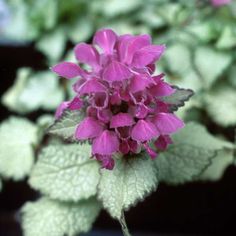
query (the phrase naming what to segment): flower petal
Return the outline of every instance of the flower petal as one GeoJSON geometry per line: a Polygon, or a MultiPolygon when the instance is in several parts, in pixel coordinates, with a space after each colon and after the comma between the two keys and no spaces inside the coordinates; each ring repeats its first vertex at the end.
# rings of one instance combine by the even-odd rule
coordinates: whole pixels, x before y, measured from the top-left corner
{"type": "Polygon", "coordinates": [[[102,162],[102,168],[109,169],[107,170],[111,170],[113,169],[115,164],[114,160],[111,155],[100,155],[96,154],[95,156],[98,161],[102,162]]]}
{"type": "Polygon", "coordinates": [[[112,117],[110,123],[110,128],[114,128],[128,126],[132,126],[134,123],[133,117],[130,114],[126,113],[119,113],[113,116],[112,117]]]}
{"type": "Polygon", "coordinates": [[[113,49],[115,45],[117,38],[117,34],[116,36],[115,32],[110,29],[104,29],[97,31],[94,37],[93,42],[93,43],[97,44],[100,48],[102,48],[104,52],[108,54],[112,54],[113,49]]]}
{"type": "Polygon", "coordinates": [[[55,118],[58,119],[60,118],[63,113],[65,109],[67,109],[71,101],[65,101],[63,102],[58,106],[56,111],[55,114],[55,118]]]}
{"type": "Polygon", "coordinates": [[[81,95],[94,93],[99,92],[104,92],[106,91],[106,87],[101,83],[95,79],[90,79],[92,80],[88,80],[81,85],[79,89],[77,89],[77,92],[81,95]]]}
{"type": "Polygon", "coordinates": [[[83,101],[78,97],[75,97],[70,103],[68,107],[70,110],[77,110],[81,109],[83,105],[83,101]]]}
{"type": "Polygon", "coordinates": [[[127,140],[122,140],[119,147],[119,151],[123,154],[124,154],[124,155],[129,153],[130,149],[129,145],[127,140]]]}
{"type": "Polygon", "coordinates": [[[166,134],[170,134],[175,132],[180,129],[184,127],[184,122],[176,116],[174,114],[170,113],[159,113],[154,117],[153,122],[156,126],[160,133],[164,135],[166,134]]]}
{"type": "Polygon", "coordinates": [[[77,127],[75,134],[75,137],[79,140],[83,140],[91,138],[94,138],[100,135],[104,129],[102,123],[95,119],[91,117],[88,117],[81,121],[77,127]]]}
{"type": "Polygon", "coordinates": [[[52,67],[52,71],[59,75],[59,76],[64,77],[68,79],[71,79],[78,76],[82,76],[86,74],[85,73],[79,66],[74,63],[70,62],[62,62],[52,67]]]}
{"type": "Polygon", "coordinates": [[[140,75],[135,75],[131,80],[129,87],[129,91],[132,93],[136,93],[137,92],[142,91],[150,85],[155,83],[153,82],[151,77],[147,75],[143,74],[138,74],[140,75]]]}
{"type": "Polygon", "coordinates": [[[143,144],[144,147],[151,158],[151,159],[155,159],[158,155],[156,151],[155,153],[155,150],[150,147],[146,142],[145,144],[143,144]]]}
{"type": "Polygon", "coordinates": [[[96,49],[92,46],[88,44],[84,43],[79,43],[81,44],[77,44],[74,50],[76,58],[79,62],[87,64],[93,67],[94,70],[98,70],[100,68],[99,63],[99,55],[96,49]]]}
{"type": "Polygon", "coordinates": [[[120,57],[120,60],[125,63],[130,64],[132,60],[134,53],[139,50],[139,49],[151,44],[151,39],[149,35],[140,35],[136,36],[126,35],[125,37],[123,36],[120,40],[120,42],[118,48],[119,53],[120,57]]]}
{"type": "Polygon", "coordinates": [[[131,132],[131,136],[133,140],[139,141],[142,142],[151,140],[153,138],[158,136],[159,134],[158,130],[157,129],[154,124],[149,121],[141,120],[139,120],[135,126],[133,128],[131,132]]]}
{"type": "Polygon", "coordinates": [[[167,83],[161,80],[155,85],[153,86],[149,89],[150,94],[152,94],[152,96],[160,97],[165,96],[169,96],[175,92],[175,89],[174,89],[167,83]]]}
{"type": "Polygon", "coordinates": [[[133,59],[131,64],[135,67],[137,68],[141,68],[150,64],[152,64],[159,59],[164,52],[165,50],[165,46],[163,45],[149,45],[142,48],[134,53],[133,59]]]}
{"type": "Polygon", "coordinates": [[[93,107],[97,108],[98,109],[103,109],[107,107],[108,105],[108,94],[105,92],[97,92],[97,94],[96,92],[90,100],[91,104],[92,102],[93,107]]]}
{"type": "Polygon", "coordinates": [[[114,81],[121,81],[130,78],[132,74],[128,68],[124,65],[116,61],[113,61],[108,65],[104,71],[103,75],[103,79],[107,81],[113,82],[114,81]]]}
{"type": "Polygon", "coordinates": [[[154,142],[154,144],[158,149],[163,151],[167,149],[168,145],[173,143],[172,140],[169,135],[160,135],[158,139],[154,142]]]}
{"type": "Polygon", "coordinates": [[[92,150],[93,154],[110,155],[119,150],[119,141],[117,136],[115,132],[107,130],[105,130],[98,137],[94,139],[92,146],[92,150]]]}

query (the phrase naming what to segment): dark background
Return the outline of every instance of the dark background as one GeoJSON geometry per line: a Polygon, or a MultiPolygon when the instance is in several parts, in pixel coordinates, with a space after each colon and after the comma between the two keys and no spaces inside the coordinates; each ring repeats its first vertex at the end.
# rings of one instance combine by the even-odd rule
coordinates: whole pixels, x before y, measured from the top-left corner
{"type": "MultiPolygon", "coordinates": [[[[142,236],[148,236],[148,232],[158,235],[159,233],[179,235],[221,235],[225,236],[230,235],[236,235],[236,229],[235,225],[236,215],[236,167],[232,166],[227,169],[223,178],[218,182],[197,183],[198,182],[176,187],[162,184],[159,186],[158,191],[133,208],[126,214],[127,222],[132,232],[143,232],[142,236]]],[[[29,188],[26,181],[18,182],[4,181],[4,186],[0,196],[0,236],[20,236],[21,234],[19,223],[17,223],[19,217],[16,213],[25,201],[37,199],[38,194],[29,188]]],[[[1,95],[12,85],[16,74],[16,70],[20,67],[29,66],[35,69],[46,69],[45,58],[33,49],[33,45],[28,46],[0,46],[0,73],[1,79],[0,85],[1,95]]],[[[113,220],[103,211],[95,224],[95,229],[121,230],[119,224],[113,220]]],[[[0,117],[1,121],[7,118],[11,113],[4,107],[0,105],[0,117]]],[[[40,113],[40,111],[27,116],[33,121],[40,113]]],[[[101,236],[106,234],[95,234],[92,236],[101,236]]],[[[106,235],[114,235],[110,232],[106,235]]],[[[232,135],[228,138],[232,139],[232,135]]]]}

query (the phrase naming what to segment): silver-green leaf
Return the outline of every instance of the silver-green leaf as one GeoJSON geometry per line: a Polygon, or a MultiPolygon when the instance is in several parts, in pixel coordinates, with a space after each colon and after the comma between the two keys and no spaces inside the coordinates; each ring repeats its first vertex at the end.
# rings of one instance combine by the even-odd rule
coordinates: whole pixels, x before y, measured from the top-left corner
{"type": "Polygon", "coordinates": [[[209,167],[214,160],[217,155],[218,151],[222,150],[225,148],[233,149],[233,144],[223,140],[216,138],[208,133],[205,128],[201,125],[196,123],[189,123],[179,132],[173,136],[174,144],[170,146],[167,150],[159,155],[155,160],[156,167],[159,171],[159,180],[165,182],[172,184],[181,184],[193,180],[202,173],[205,169],[209,167]]]}
{"type": "Polygon", "coordinates": [[[29,180],[30,186],[37,190],[39,190],[51,198],[65,201],[77,201],[82,199],[86,199],[96,194],[100,175],[99,174],[99,165],[97,161],[91,158],[91,146],[88,144],[68,144],[64,145],[51,145],[43,149],[36,164],[33,169],[29,180]]]}
{"type": "Polygon", "coordinates": [[[3,122],[0,126],[0,172],[3,177],[7,178],[11,178],[15,180],[19,180],[23,178],[28,175],[34,162],[34,150],[33,146],[34,146],[38,143],[39,139],[38,133],[38,129],[36,125],[26,119],[22,118],[14,117],[10,117],[9,119],[3,122]]]}
{"type": "Polygon", "coordinates": [[[63,202],[55,201],[44,197],[35,202],[29,202],[24,205],[22,209],[22,223],[23,231],[25,236],[65,236],[63,235],[71,236],[80,235],[80,233],[84,233],[89,231],[99,212],[101,208],[100,204],[97,200],[93,198],[88,200],[81,201],[77,203],[63,202]]]}
{"type": "Polygon", "coordinates": [[[153,164],[152,160],[144,154],[139,155],[134,157],[124,157],[116,160],[116,164],[113,170],[111,171],[105,169],[101,170],[101,179],[98,188],[98,197],[102,202],[104,207],[110,214],[113,218],[120,219],[123,211],[128,209],[139,201],[142,200],[149,194],[157,188],[158,181],[157,176],[157,171],[153,164]]]}
{"type": "Polygon", "coordinates": [[[171,111],[177,111],[179,107],[181,107],[185,105],[185,102],[189,100],[193,95],[194,94],[192,90],[188,89],[186,89],[180,88],[176,86],[171,86],[175,89],[175,93],[167,97],[164,97],[162,100],[167,103],[170,107],[171,111]]]}
{"type": "Polygon", "coordinates": [[[84,117],[83,112],[75,110],[73,111],[69,110],[65,110],[60,118],[56,120],[54,124],[49,127],[48,132],[50,134],[55,135],[67,140],[75,140],[74,136],[76,128],[76,127],[84,117]]]}

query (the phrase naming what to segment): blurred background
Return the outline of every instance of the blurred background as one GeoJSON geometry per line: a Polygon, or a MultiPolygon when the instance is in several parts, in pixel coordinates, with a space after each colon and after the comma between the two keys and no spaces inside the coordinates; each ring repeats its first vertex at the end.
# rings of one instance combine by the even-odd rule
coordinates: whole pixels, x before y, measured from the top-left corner
{"type": "MultiPolygon", "coordinates": [[[[100,28],[107,27],[111,28],[118,33],[142,34],[147,33],[153,37],[153,42],[157,44],[166,44],[167,50],[156,69],[166,73],[166,80],[173,84],[194,90],[195,96],[187,105],[179,111],[179,115],[186,121],[194,120],[200,122],[216,137],[220,137],[233,143],[235,138],[236,116],[236,0],[226,1],[230,3],[220,6],[217,1],[205,0],[89,0],[0,0],[0,45],[1,99],[0,114],[1,124],[6,123],[11,115],[19,117],[30,123],[40,127],[47,126],[52,121],[54,112],[60,102],[72,97],[71,83],[60,80],[48,70],[51,66],[63,60],[74,61],[72,50],[75,44],[82,41],[91,42],[93,33],[100,28]]],[[[169,186],[161,184],[157,192],[138,205],[127,213],[127,221],[131,231],[141,232],[144,236],[151,235],[236,235],[235,221],[236,217],[236,170],[233,155],[224,155],[211,170],[211,174],[200,182],[189,183],[181,186],[169,186]]],[[[0,155],[0,236],[21,235],[19,219],[17,212],[26,201],[36,199],[39,195],[27,185],[27,177],[35,159],[35,155],[26,158],[17,162],[11,157],[7,159],[0,155]],[[21,173],[22,165],[27,165],[28,169],[21,173]]],[[[120,231],[120,226],[103,211],[94,226],[95,231],[105,229],[111,230],[107,235],[112,235],[112,230],[120,231]]],[[[0,140],[3,146],[5,141],[11,142],[11,140],[0,140]]]]}

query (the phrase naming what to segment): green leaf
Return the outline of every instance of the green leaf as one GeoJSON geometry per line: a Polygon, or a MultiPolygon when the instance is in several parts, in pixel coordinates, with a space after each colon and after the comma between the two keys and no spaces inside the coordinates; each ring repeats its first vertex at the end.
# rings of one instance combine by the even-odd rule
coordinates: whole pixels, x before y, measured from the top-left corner
{"type": "Polygon", "coordinates": [[[38,139],[38,133],[37,135],[38,130],[36,126],[32,123],[26,119],[14,117],[10,117],[9,119],[3,122],[0,126],[0,172],[3,177],[7,178],[11,178],[15,180],[19,180],[22,179],[29,174],[34,161],[34,151],[33,146],[37,144],[39,140],[38,139]]]}
{"type": "Polygon", "coordinates": [[[58,136],[68,140],[75,140],[74,136],[75,132],[77,126],[83,118],[84,116],[82,112],[74,110],[74,111],[69,110],[65,110],[60,118],[56,120],[54,124],[49,127],[48,132],[50,134],[58,136]]]}
{"type": "Polygon", "coordinates": [[[218,151],[217,155],[214,159],[212,163],[199,177],[200,180],[205,180],[216,181],[222,178],[223,175],[226,169],[229,165],[233,164],[234,157],[233,156],[233,150],[221,150],[219,151],[218,151]]]}
{"type": "Polygon", "coordinates": [[[194,94],[192,90],[188,89],[183,89],[176,86],[171,86],[176,90],[175,93],[167,97],[164,97],[163,100],[164,101],[168,104],[169,104],[172,111],[177,111],[179,107],[180,107],[184,106],[186,101],[188,101],[193,94],[194,94]]]}
{"type": "Polygon", "coordinates": [[[212,86],[213,84],[219,77],[227,68],[230,64],[232,60],[231,54],[229,53],[217,51],[209,47],[204,46],[206,47],[199,47],[196,49],[195,56],[195,64],[201,77],[204,81],[205,87],[208,88],[212,86]]]}
{"type": "Polygon", "coordinates": [[[99,212],[101,207],[97,200],[93,198],[85,201],[81,201],[77,203],[63,202],[54,201],[44,197],[35,202],[29,202],[24,205],[22,209],[22,219],[23,217],[22,225],[25,236],[65,236],[63,235],[71,236],[80,235],[80,233],[84,233],[89,231],[99,212]]]}
{"type": "Polygon", "coordinates": [[[80,18],[76,21],[69,27],[68,34],[71,41],[76,44],[76,43],[86,41],[90,38],[93,32],[93,25],[91,19],[90,19],[86,17],[82,17],[84,18],[80,18]]]}
{"type": "Polygon", "coordinates": [[[157,176],[157,171],[154,166],[152,160],[144,154],[126,157],[116,160],[116,164],[113,170],[111,171],[103,169],[101,171],[101,179],[98,188],[98,197],[102,202],[105,209],[109,212],[111,216],[120,220],[123,210],[128,210],[131,206],[135,205],[138,201],[142,200],[149,194],[157,188],[158,181],[157,176]]]}
{"type": "Polygon", "coordinates": [[[229,70],[228,78],[231,85],[235,87],[236,89],[236,65],[232,65],[230,69],[229,70]]]}
{"type": "Polygon", "coordinates": [[[159,171],[159,180],[165,182],[172,184],[180,184],[194,180],[198,176],[210,165],[217,154],[217,151],[221,150],[225,148],[233,148],[233,145],[230,143],[216,138],[208,133],[204,127],[199,124],[195,123],[188,123],[186,127],[179,132],[173,135],[174,144],[169,147],[166,151],[160,154],[158,158],[155,159],[156,166],[159,171]]]}
{"type": "Polygon", "coordinates": [[[37,49],[46,55],[48,59],[50,64],[57,62],[62,56],[64,52],[66,44],[66,36],[65,32],[63,28],[58,28],[58,29],[48,34],[43,35],[43,37],[37,41],[36,46],[37,49]]]}
{"type": "Polygon", "coordinates": [[[108,17],[113,17],[120,14],[124,14],[136,9],[142,4],[142,1],[138,0],[130,0],[125,2],[123,1],[115,0],[112,0],[104,2],[104,4],[101,4],[101,2],[93,2],[95,3],[94,8],[100,9],[105,16],[108,17]]]}
{"type": "Polygon", "coordinates": [[[222,83],[221,83],[212,90],[205,95],[205,100],[207,108],[207,111],[210,116],[214,122],[215,122],[219,125],[226,127],[228,126],[235,125],[236,123],[236,96],[235,89],[229,86],[222,83]]]}
{"type": "Polygon", "coordinates": [[[96,194],[99,180],[99,165],[97,161],[91,158],[91,146],[87,144],[80,145],[78,144],[68,144],[64,145],[51,145],[43,149],[33,170],[30,177],[29,182],[34,189],[39,190],[44,194],[48,195],[51,198],[66,201],[77,201],[82,199],[86,199],[96,194]]]}
{"type": "Polygon", "coordinates": [[[163,58],[165,61],[166,59],[166,65],[173,74],[183,75],[187,73],[191,68],[191,54],[189,48],[185,45],[181,43],[176,43],[174,44],[169,46],[163,58]]]}
{"type": "Polygon", "coordinates": [[[29,68],[23,68],[18,71],[16,81],[14,85],[3,95],[2,100],[3,104],[9,108],[10,110],[15,111],[22,114],[34,111],[38,109],[42,108],[46,110],[54,110],[60,103],[64,98],[64,92],[59,86],[57,76],[50,72],[43,72],[33,73],[29,68]]]}
{"type": "Polygon", "coordinates": [[[233,27],[227,26],[225,27],[224,27],[223,31],[220,37],[217,42],[216,46],[218,47],[216,48],[223,49],[230,49],[236,46],[236,27],[234,30],[233,27]]]}

